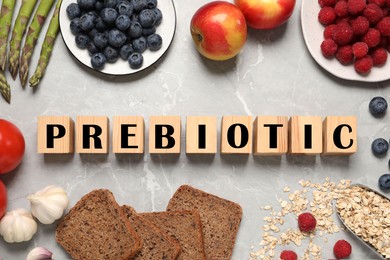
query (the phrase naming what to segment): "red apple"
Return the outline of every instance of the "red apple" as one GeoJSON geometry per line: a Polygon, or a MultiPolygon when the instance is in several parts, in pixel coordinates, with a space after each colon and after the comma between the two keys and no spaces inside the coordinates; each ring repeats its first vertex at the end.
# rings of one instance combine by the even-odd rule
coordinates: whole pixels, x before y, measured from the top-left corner
{"type": "Polygon", "coordinates": [[[251,27],[257,29],[271,29],[279,26],[284,23],[289,19],[293,12],[295,5],[296,0],[234,0],[235,3],[245,16],[247,24],[251,27]]]}
{"type": "Polygon", "coordinates": [[[197,50],[204,56],[213,60],[227,60],[237,55],[245,43],[247,34],[247,28],[245,18],[239,9],[234,5],[228,2],[218,1],[214,1],[202,6],[194,15],[191,21],[191,33],[197,50]]]}

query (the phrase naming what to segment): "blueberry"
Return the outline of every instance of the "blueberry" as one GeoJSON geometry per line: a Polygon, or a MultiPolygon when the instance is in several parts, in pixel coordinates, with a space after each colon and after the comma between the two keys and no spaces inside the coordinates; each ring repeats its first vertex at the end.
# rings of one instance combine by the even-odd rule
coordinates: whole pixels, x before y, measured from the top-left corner
{"type": "Polygon", "coordinates": [[[104,0],[104,6],[107,8],[116,8],[116,7],[118,4],[119,0],[104,0]]]}
{"type": "Polygon", "coordinates": [[[110,46],[108,46],[104,49],[103,53],[105,57],[106,57],[108,62],[113,63],[117,61],[119,57],[119,53],[118,50],[110,46]]]}
{"type": "Polygon", "coordinates": [[[80,23],[80,18],[75,18],[71,20],[70,24],[70,28],[71,32],[75,35],[77,35],[81,32],[80,23]]]}
{"type": "Polygon", "coordinates": [[[96,29],[94,27],[92,30],[88,32],[88,36],[92,39],[100,32],[96,29]]]}
{"type": "Polygon", "coordinates": [[[101,12],[101,17],[102,19],[106,24],[111,25],[115,24],[115,21],[118,16],[118,12],[115,9],[111,8],[104,8],[101,12]]]}
{"type": "Polygon", "coordinates": [[[97,33],[93,40],[96,47],[101,50],[105,49],[108,45],[108,38],[106,34],[104,33],[97,33]]]}
{"type": "Polygon", "coordinates": [[[139,12],[145,8],[146,6],[146,0],[132,0],[133,5],[134,9],[135,12],[139,12]]]}
{"type": "Polygon", "coordinates": [[[104,8],[104,2],[102,1],[97,1],[95,5],[95,10],[99,12],[100,11],[104,8]]]}
{"type": "Polygon", "coordinates": [[[372,150],[374,154],[374,155],[378,156],[382,156],[386,154],[389,148],[389,143],[384,139],[382,138],[378,138],[374,140],[371,146],[372,150]]]}
{"type": "Polygon", "coordinates": [[[131,53],[128,59],[129,64],[132,69],[137,69],[141,67],[143,63],[143,58],[142,54],[138,53],[131,53]]]}
{"type": "Polygon", "coordinates": [[[370,101],[369,105],[369,109],[372,115],[376,117],[378,117],[383,116],[387,109],[388,105],[386,100],[382,97],[375,97],[370,101]]]}
{"type": "Polygon", "coordinates": [[[113,29],[109,31],[108,41],[110,46],[118,48],[122,46],[126,41],[127,39],[126,35],[122,32],[116,29],[113,29]]]}
{"type": "Polygon", "coordinates": [[[130,16],[124,15],[119,15],[116,20],[115,25],[116,23],[116,28],[122,31],[124,31],[128,29],[130,27],[131,21],[129,17],[130,16]]]}
{"type": "Polygon", "coordinates": [[[145,36],[145,37],[155,33],[156,31],[156,27],[154,26],[150,28],[143,28],[142,31],[142,35],[145,36]]]}
{"type": "Polygon", "coordinates": [[[131,2],[125,1],[121,1],[121,3],[120,1],[116,7],[118,12],[118,13],[122,15],[126,15],[130,17],[133,13],[133,4],[132,6],[131,2]]]}
{"type": "Polygon", "coordinates": [[[90,40],[88,36],[84,34],[80,33],[81,34],[76,35],[75,40],[76,44],[80,49],[84,49],[87,48],[87,44],[88,44],[90,40]]]}
{"type": "Polygon", "coordinates": [[[140,16],[138,14],[134,13],[133,13],[131,17],[131,21],[134,22],[139,22],[138,17],[140,16]]]}
{"type": "Polygon", "coordinates": [[[100,32],[102,32],[106,31],[108,27],[107,26],[103,21],[101,17],[98,17],[95,21],[95,28],[100,32]]]}
{"type": "Polygon", "coordinates": [[[130,37],[134,39],[140,37],[142,34],[142,29],[143,29],[141,25],[137,22],[132,22],[132,23],[129,28],[128,33],[130,37]]]}
{"type": "Polygon", "coordinates": [[[96,2],[96,0],[77,0],[77,2],[81,10],[88,11],[94,9],[96,2]]]}
{"type": "Polygon", "coordinates": [[[95,20],[99,17],[98,13],[95,11],[89,11],[88,14],[93,16],[95,20]]]}
{"type": "Polygon", "coordinates": [[[92,56],[94,54],[99,52],[99,50],[96,46],[93,41],[90,41],[87,46],[87,49],[90,55],[92,56]]]}
{"type": "Polygon", "coordinates": [[[132,42],[132,46],[133,46],[135,52],[141,53],[145,51],[147,47],[147,42],[145,38],[145,37],[142,36],[138,38],[133,40],[132,42]]]}
{"type": "Polygon", "coordinates": [[[162,45],[162,37],[158,34],[152,34],[147,37],[147,46],[148,46],[150,50],[155,51],[160,49],[162,45]]]}
{"type": "Polygon", "coordinates": [[[84,31],[89,31],[93,29],[94,27],[95,20],[96,20],[92,14],[87,13],[83,15],[82,15],[80,19],[80,28],[84,31]]]}
{"type": "Polygon", "coordinates": [[[102,69],[103,69],[107,60],[107,58],[101,53],[96,53],[92,55],[91,60],[91,64],[93,68],[101,70],[102,69]]]}
{"type": "Polygon", "coordinates": [[[155,11],[153,11],[149,9],[143,9],[139,14],[138,20],[142,27],[146,28],[150,28],[151,27],[155,24],[156,20],[156,16],[154,12],[155,11]]]}
{"type": "Polygon", "coordinates": [[[129,56],[134,52],[134,50],[131,44],[126,44],[121,47],[119,52],[122,59],[124,60],[128,60],[129,56]]]}
{"type": "Polygon", "coordinates": [[[68,5],[66,9],[66,12],[69,18],[69,19],[74,20],[72,19],[77,18],[81,16],[81,11],[79,5],[75,3],[71,3],[73,4],[68,5]]]}
{"type": "Polygon", "coordinates": [[[386,191],[390,191],[390,174],[386,174],[382,175],[379,179],[378,183],[381,190],[386,191]]]}
{"type": "Polygon", "coordinates": [[[153,13],[154,12],[156,16],[156,20],[155,25],[159,25],[161,23],[163,15],[162,17],[162,13],[160,9],[156,8],[152,9],[153,13]]]}
{"type": "Polygon", "coordinates": [[[152,9],[156,7],[157,5],[157,0],[146,0],[146,8],[152,9]]]}

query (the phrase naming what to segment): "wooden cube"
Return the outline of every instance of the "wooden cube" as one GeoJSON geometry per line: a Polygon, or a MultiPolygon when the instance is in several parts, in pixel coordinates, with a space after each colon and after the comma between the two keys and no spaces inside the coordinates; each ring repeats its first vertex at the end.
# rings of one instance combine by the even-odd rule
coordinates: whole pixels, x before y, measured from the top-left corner
{"type": "Polygon", "coordinates": [[[38,137],[37,152],[41,154],[68,154],[74,152],[74,123],[72,119],[68,116],[38,116],[38,137]]]}
{"type": "Polygon", "coordinates": [[[292,116],[289,121],[289,153],[294,154],[305,154],[310,155],[321,154],[323,149],[322,136],[322,121],[320,116],[292,116]]]}
{"type": "Polygon", "coordinates": [[[149,139],[149,154],[180,154],[181,148],[181,123],[180,116],[150,116],[149,139]]]}
{"type": "Polygon", "coordinates": [[[284,116],[258,116],[254,123],[254,155],[279,155],[286,154],[288,150],[288,118],[284,116]]]}
{"type": "Polygon", "coordinates": [[[215,116],[188,116],[186,122],[186,154],[216,154],[217,150],[217,125],[215,116]]]}
{"type": "Polygon", "coordinates": [[[355,116],[327,116],[323,123],[323,136],[324,148],[323,155],[351,155],[357,151],[357,120],[355,116]]]}
{"type": "Polygon", "coordinates": [[[109,147],[108,139],[109,131],[108,124],[108,117],[104,116],[77,116],[76,123],[76,152],[79,153],[102,154],[108,153],[108,145],[109,147]]]}
{"type": "Polygon", "coordinates": [[[221,154],[250,154],[252,151],[252,139],[253,135],[252,130],[252,116],[225,116],[222,118],[221,135],[221,154]]]}
{"type": "Polygon", "coordinates": [[[120,154],[144,154],[144,128],[145,130],[144,120],[142,116],[113,116],[113,152],[120,154]]]}

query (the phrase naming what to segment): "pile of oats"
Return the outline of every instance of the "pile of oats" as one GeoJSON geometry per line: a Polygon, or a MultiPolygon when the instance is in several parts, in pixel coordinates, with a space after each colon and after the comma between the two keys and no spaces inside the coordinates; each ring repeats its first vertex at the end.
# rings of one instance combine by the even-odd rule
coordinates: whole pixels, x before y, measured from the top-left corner
{"type": "Polygon", "coordinates": [[[340,216],[348,227],[357,235],[365,241],[372,245],[385,259],[390,259],[390,201],[387,199],[376,193],[359,186],[353,186],[344,190],[341,197],[337,202],[336,206],[340,216]]]}
{"type": "Polygon", "coordinates": [[[264,232],[260,244],[260,249],[250,254],[250,259],[262,259],[266,260],[275,258],[275,250],[277,246],[283,246],[293,243],[297,246],[301,246],[304,240],[309,240],[309,243],[304,252],[303,259],[322,259],[321,247],[314,243],[313,239],[316,235],[322,237],[324,242],[327,242],[327,238],[323,235],[339,232],[342,228],[334,222],[334,218],[333,201],[341,197],[344,190],[350,187],[350,180],[342,180],[338,183],[333,182],[327,177],[324,183],[313,183],[309,181],[302,180],[299,182],[303,189],[290,192],[290,187],[286,187],[282,190],[288,194],[288,199],[278,199],[282,210],[276,211],[272,206],[264,206],[262,209],[269,211],[270,216],[268,216],[263,219],[265,223],[262,228],[264,232]],[[310,212],[316,217],[317,223],[315,233],[307,233],[301,232],[297,227],[289,230],[281,231],[285,221],[285,217],[292,215],[296,220],[302,212],[310,212]]]}

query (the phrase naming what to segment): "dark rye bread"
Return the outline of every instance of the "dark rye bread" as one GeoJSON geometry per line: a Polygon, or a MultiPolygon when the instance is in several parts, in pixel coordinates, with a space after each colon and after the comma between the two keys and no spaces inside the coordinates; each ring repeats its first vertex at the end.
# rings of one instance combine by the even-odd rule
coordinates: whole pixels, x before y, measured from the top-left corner
{"type": "Polygon", "coordinates": [[[163,260],[173,260],[177,259],[181,249],[179,243],[173,239],[168,235],[164,234],[161,230],[145,218],[140,216],[132,207],[128,206],[122,206],[122,210],[126,216],[131,222],[137,234],[140,236],[143,241],[143,246],[140,252],[131,259],[138,260],[160,259],[163,260]]]}
{"type": "Polygon", "coordinates": [[[127,260],[135,255],[141,250],[142,242],[140,238],[135,232],[131,225],[130,221],[126,218],[111,192],[107,190],[99,189],[101,190],[94,190],[81,198],[65,217],[60,221],[56,231],[56,241],[71,255],[72,259],[79,260],[127,260]]]}
{"type": "Polygon", "coordinates": [[[232,255],[235,242],[238,230],[242,217],[242,208],[238,204],[207,193],[187,185],[183,185],[178,189],[170,200],[166,211],[197,210],[200,214],[202,225],[205,250],[207,259],[216,259],[220,260],[225,259],[230,259],[232,255]]]}
{"type": "Polygon", "coordinates": [[[170,235],[178,241],[179,241],[182,250],[178,260],[205,260],[206,258],[203,241],[203,236],[201,222],[199,213],[195,211],[177,211],[173,212],[166,212],[144,213],[139,214],[154,224],[164,232],[170,235]]]}

